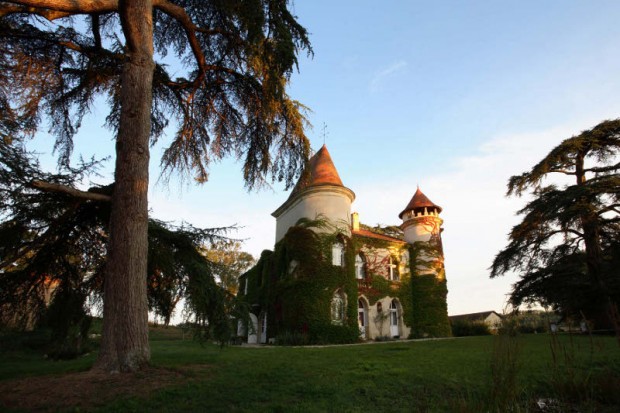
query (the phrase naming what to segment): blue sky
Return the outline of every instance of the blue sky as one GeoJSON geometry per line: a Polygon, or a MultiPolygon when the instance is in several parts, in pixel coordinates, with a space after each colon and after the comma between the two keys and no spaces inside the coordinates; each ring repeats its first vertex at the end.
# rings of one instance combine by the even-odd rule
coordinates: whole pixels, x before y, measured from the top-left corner
{"type": "MultiPolygon", "coordinates": [[[[358,195],[353,207],[365,224],[395,224],[418,184],[428,197],[443,207],[449,314],[502,309],[514,277],[490,280],[487,271],[494,255],[505,245],[507,232],[517,221],[514,214],[525,200],[503,198],[508,178],[529,168],[562,140],[603,120],[620,117],[620,1],[521,0],[517,1],[401,1],[297,0],[293,7],[301,23],[308,28],[315,53],[314,58],[300,57],[300,70],[291,80],[290,95],[310,107],[314,129],[307,131],[315,150],[323,144],[322,125],[326,123],[326,142],[343,182],[358,195]]],[[[246,239],[246,249],[255,255],[274,246],[275,221],[270,215],[289,195],[278,183],[270,189],[249,193],[243,187],[239,164],[229,159],[211,167],[211,181],[199,187],[174,183],[167,187],[157,183],[159,146],[152,153],[151,209],[157,218],[175,221],[185,220],[197,226],[212,227],[236,223],[242,227],[237,236],[246,239]]],[[[96,109],[76,140],[77,153],[103,155],[113,150],[111,133],[101,127],[108,108],[96,109]]],[[[49,153],[53,142],[44,135],[35,141],[35,149],[49,153]]]]}

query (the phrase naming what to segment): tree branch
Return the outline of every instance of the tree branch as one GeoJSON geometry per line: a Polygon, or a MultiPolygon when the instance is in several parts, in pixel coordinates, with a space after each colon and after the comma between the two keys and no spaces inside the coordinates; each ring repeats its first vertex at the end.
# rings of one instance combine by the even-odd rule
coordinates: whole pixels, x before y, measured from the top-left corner
{"type": "Polygon", "coordinates": [[[616,208],[620,208],[620,204],[613,204],[608,206],[607,206],[599,211],[598,210],[597,215],[601,215],[607,212],[611,212],[612,211],[618,213],[620,213],[620,211],[616,208]]]}
{"type": "Polygon", "coordinates": [[[200,30],[193,22],[184,8],[165,0],[153,0],[153,7],[172,17],[180,23],[184,29],[193,54],[197,62],[199,69],[198,75],[193,83],[195,87],[203,80],[207,70],[207,63],[201,46],[195,33],[200,30]]]}
{"type": "Polygon", "coordinates": [[[567,170],[557,169],[551,169],[547,172],[552,173],[561,173],[567,175],[575,175],[575,172],[567,170]]]}
{"type": "Polygon", "coordinates": [[[599,173],[604,172],[615,171],[619,169],[620,169],[620,162],[616,164],[604,167],[595,167],[583,170],[589,172],[599,173]]]}
{"type": "Polygon", "coordinates": [[[35,7],[24,6],[16,4],[12,4],[0,3],[0,17],[3,17],[7,15],[20,13],[35,14],[40,16],[50,21],[61,18],[70,16],[73,13],[52,10],[35,7]]]}
{"type": "Polygon", "coordinates": [[[72,196],[77,198],[96,201],[107,202],[111,202],[112,197],[108,195],[92,192],[83,191],[64,185],[51,183],[38,180],[35,180],[30,183],[32,187],[38,189],[42,191],[49,192],[64,193],[72,196]]]}
{"type": "MultiPolygon", "coordinates": [[[[117,11],[118,9],[118,0],[73,0],[69,1],[63,0],[7,0],[2,3],[9,3],[21,6],[35,10],[43,10],[59,12],[64,12],[68,14],[82,14],[101,13],[117,11]]],[[[1,10],[8,6],[3,4],[0,9],[1,10]]]]}

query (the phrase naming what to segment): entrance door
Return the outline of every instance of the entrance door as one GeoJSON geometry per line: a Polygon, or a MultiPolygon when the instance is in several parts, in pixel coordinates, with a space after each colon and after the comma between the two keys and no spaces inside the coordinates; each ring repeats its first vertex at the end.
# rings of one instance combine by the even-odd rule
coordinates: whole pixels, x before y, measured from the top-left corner
{"type": "Polygon", "coordinates": [[[399,319],[397,304],[396,303],[393,299],[390,305],[390,331],[391,337],[398,337],[400,336],[399,331],[399,327],[398,323],[399,319]]]}
{"type": "Polygon", "coordinates": [[[358,301],[358,324],[360,332],[360,336],[362,339],[366,339],[367,314],[366,307],[365,309],[364,303],[360,298],[358,301]]]}
{"type": "Polygon", "coordinates": [[[248,344],[257,344],[258,340],[258,335],[257,337],[258,329],[258,319],[255,314],[250,313],[251,327],[249,330],[248,335],[248,344]]]}

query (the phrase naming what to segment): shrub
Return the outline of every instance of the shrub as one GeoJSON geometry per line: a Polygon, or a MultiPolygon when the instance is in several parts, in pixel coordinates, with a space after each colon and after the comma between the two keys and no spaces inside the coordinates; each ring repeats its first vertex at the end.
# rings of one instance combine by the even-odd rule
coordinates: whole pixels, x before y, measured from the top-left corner
{"type": "Polygon", "coordinates": [[[482,321],[476,321],[458,320],[452,322],[452,335],[456,337],[471,336],[490,335],[491,332],[487,324],[482,321]]]}

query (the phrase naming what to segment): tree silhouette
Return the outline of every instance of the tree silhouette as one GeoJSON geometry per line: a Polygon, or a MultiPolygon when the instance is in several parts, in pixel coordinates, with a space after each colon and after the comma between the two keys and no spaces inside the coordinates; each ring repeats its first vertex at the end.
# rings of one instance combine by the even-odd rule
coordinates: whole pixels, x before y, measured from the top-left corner
{"type": "Polygon", "coordinates": [[[620,275],[618,269],[620,237],[620,119],[603,122],[591,129],[565,140],[529,171],[509,179],[508,195],[520,195],[530,190],[534,198],[519,212],[524,218],[509,234],[509,244],[497,254],[491,268],[491,277],[499,276],[515,270],[522,278],[514,285],[510,300],[514,306],[526,302],[541,302],[571,313],[599,311],[604,306],[612,320],[617,320],[616,302],[620,296],[620,275]],[[561,186],[545,185],[543,180],[552,174],[562,174],[572,178],[574,183],[561,186]]]}
{"type": "Polygon", "coordinates": [[[303,131],[305,121],[300,104],[287,96],[285,88],[300,51],[311,51],[306,31],[289,11],[287,0],[259,0],[250,2],[239,0],[22,0],[0,2],[0,110],[9,117],[0,130],[8,139],[19,133],[34,133],[44,117],[50,119],[51,131],[55,134],[60,166],[68,167],[73,146],[72,139],[97,96],[106,96],[111,109],[105,123],[117,132],[114,189],[111,198],[110,230],[104,287],[104,320],[102,344],[95,368],[107,371],[136,371],[150,360],[147,325],[147,286],[143,278],[147,271],[148,187],[149,146],[163,136],[164,128],[173,120],[179,127],[161,161],[162,170],[169,175],[172,171],[191,172],[199,183],[207,180],[209,163],[230,154],[243,161],[244,178],[248,189],[260,185],[268,174],[291,185],[308,156],[309,146],[303,131]],[[175,78],[167,66],[154,60],[173,53],[184,69],[175,78]]]}

